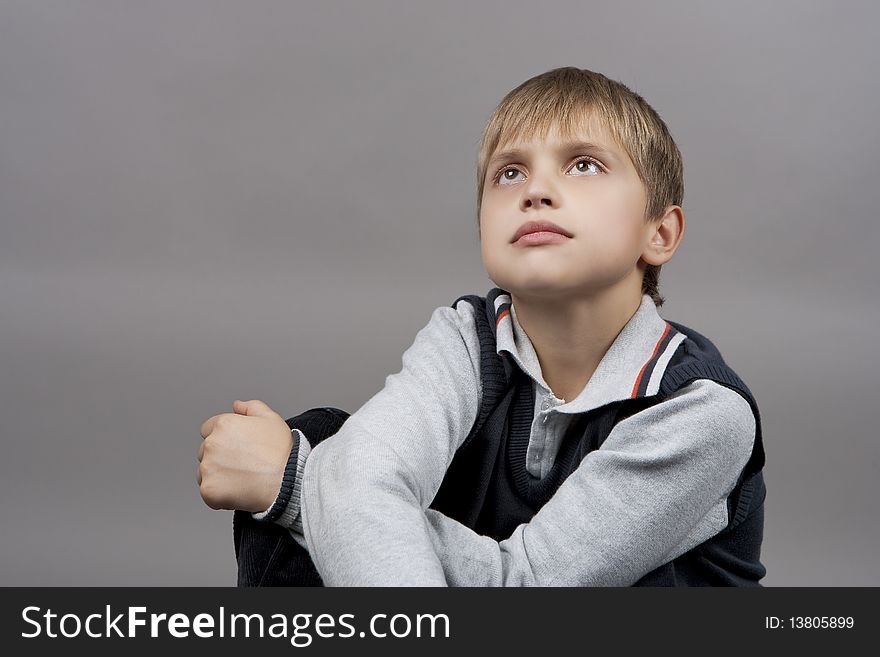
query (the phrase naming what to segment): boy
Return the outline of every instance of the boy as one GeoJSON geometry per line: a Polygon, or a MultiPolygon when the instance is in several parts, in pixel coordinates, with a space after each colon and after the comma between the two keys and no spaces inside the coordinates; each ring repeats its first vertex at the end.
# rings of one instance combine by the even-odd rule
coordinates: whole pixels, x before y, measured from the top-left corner
{"type": "Polygon", "coordinates": [[[202,425],[199,480],[202,497],[212,508],[233,509],[240,585],[268,584],[498,586],[760,585],[764,489],[760,416],[753,396],[705,336],[657,314],[659,268],[671,259],[684,233],[682,156],[660,117],[638,94],[598,73],[566,66],[534,77],[507,94],[488,121],[479,149],[477,213],[483,264],[495,287],[484,297],[469,294],[435,311],[382,389],[351,416],[333,407],[313,409],[286,421],[261,401],[234,402],[234,414],[215,415],[202,425]]]}

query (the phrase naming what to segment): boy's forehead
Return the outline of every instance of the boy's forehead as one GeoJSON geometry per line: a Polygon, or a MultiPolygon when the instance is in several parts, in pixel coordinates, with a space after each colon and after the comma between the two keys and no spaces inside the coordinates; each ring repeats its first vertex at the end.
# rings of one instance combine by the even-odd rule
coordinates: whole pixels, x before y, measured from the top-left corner
{"type": "Polygon", "coordinates": [[[592,117],[573,122],[569,129],[564,129],[556,122],[544,127],[543,131],[530,134],[510,134],[500,140],[491,159],[493,161],[511,155],[516,155],[536,150],[563,150],[583,148],[600,152],[607,157],[623,161],[627,160],[627,155],[613,137],[602,121],[592,117]]]}

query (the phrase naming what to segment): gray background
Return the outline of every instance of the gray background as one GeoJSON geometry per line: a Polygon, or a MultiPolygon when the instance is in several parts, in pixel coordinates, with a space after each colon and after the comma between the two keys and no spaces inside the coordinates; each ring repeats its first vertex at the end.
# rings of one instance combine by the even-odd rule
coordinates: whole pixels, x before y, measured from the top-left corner
{"type": "Polygon", "coordinates": [[[320,404],[355,410],[379,390],[435,307],[492,287],[481,265],[475,222],[475,161],[483,123],[504,94],[530,76],[561,65],[596,69],[642,93],[667,121],[685,158],[687,236],[661,277],[662,315],[709,334],[761,404],[767,456],[766,585],[878,585],[876,373],[878,219],[878,9],[866,2],[214,2],[26,2],[0,3],[0,410],[2,417],[0,585],[234,585],[231,512],[210,510],[200,499],[196,479],[200,424],[238,399],[261,398],[285,417],[320,404]]]}

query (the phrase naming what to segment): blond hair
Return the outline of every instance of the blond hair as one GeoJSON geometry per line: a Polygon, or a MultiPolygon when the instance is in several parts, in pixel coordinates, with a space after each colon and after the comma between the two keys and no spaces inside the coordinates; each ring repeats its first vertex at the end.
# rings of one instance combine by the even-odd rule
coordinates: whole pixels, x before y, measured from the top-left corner
{"type": "MultiPolygon", "coordinates": [[[[619,145],[629,156],[647,192],[645,219],[649,223],[660,219],[670,205],[683,205],[683,164],[681,155],[666,125],[657,112],[639,95],[623,84],[593,71],[571,67],[560,67],[532,77],[506,94],[488,120],[480,143],[477,167],[477,220],[478,226],[488,162],[497,149],[510,142],[533,136],[544,139],[552,126],[556,125],[564,138],[574,137],[578,128],[593,118],[599,118],[619,145]]],[[[658,307],[665,302],[658,289],[660,265],[647,265],[643,278],[642,292],[651,296],[658,307]]]]}

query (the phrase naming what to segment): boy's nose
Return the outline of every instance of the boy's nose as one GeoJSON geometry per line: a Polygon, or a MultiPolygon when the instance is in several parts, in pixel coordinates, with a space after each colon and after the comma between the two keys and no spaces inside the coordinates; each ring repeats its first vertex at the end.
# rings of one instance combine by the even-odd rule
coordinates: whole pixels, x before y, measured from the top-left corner
{"type": "Polygon", "coordinates": [[[525,200],[525,206],[528,208],[534,206],[540,207],[546,205],[553,206],[553,201],[551,201],[549,197],[545,196],[536,195],[535,197],[527,196],[525,200]]]}
{"type": "Polygon", "coordinates": [[[550,194],[548,194],[546,190],[535,189],[534,191],[529,190],[523,195],[522,202],[523,208],[537,207],[540,208],[546,206],[553,207],[554,203],[550,194]]]}
{"type": "Polygon", "coordinates": [[[553,186],[553,182],[547,179],[547,174],[541,175],[534,172],[526,182],[521,200],[522,209],[533,207],[540,208],[547,206],[552,207],[558,203],[557,193],[553,186]]]}

